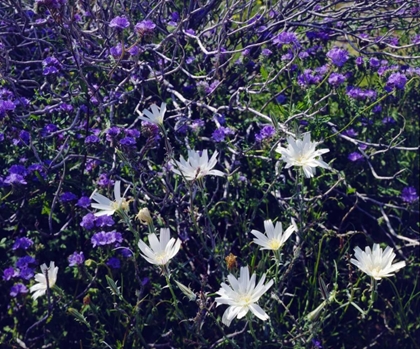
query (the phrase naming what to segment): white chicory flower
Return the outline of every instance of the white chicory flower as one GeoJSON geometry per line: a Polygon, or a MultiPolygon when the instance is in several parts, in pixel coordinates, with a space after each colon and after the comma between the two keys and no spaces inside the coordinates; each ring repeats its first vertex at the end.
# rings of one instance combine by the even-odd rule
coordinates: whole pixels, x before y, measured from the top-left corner
{"type": "Polygon", "coordinates": [[[51,289],[55,284],[57,279],[58,267],[55,266],[55,262],[51,260],[49,268],[46,264],[41,264],[41,273],[36,274],[34,278],[37,283],[30,287],[30,292],[33,293],[32,297],[34,300],[46,293],[48,287],[51,289]],[[47,277],[48,279],[48,286],[47,285],[47,277]]]}
{"type": "Polygon", "coordinates": [[[292,225],[288,227],[284,233],[281,222],[276,222],[276,225],[274,226],[272,221],[268,220],[264,221],[265,233],[267,234],[265,235],[256,230],[252,230],[251,232],[256,238],[253,239],[254,243],[262,246],[262,250],[266,249],[276,251],[285,243],[292,233],[298,231],[296,224],[292,218],[292,225]]]}
{"type": "Polygon", "coordinates": [[[158,125],[158,126],[163,124],[164,115],[166,111],[166,103],[162,103],[160,108],[155,104],[151,105],[151,108],[152,112],[146,109],[144,109],[142,113],[147,116],[140,116],[139,118],[142,120],[158,125]]]}
{"type": "Polygon", "coordinates": [[[385,277],[393,276],[393,273],[406,266],[406,263],[403,261],[393,264],[392,263],[396,255],[391,247],[387,246],[384,252],[379,244],[374,244],[372,250],[368,245],[363,252],[358,246],[354,250],[356,259],[351,258],[350,262],[356,266],[365,273],[375,279],[379,280],[385,277]]]}
{"type": "Polygon", "coordinates": [[[187,180],[193,180],[201,178],[207,175],[224,176],[224,173],[218,170],[213,170],[214,166],[216,165],[217,161],[218,152],[216,150],[213,155],[209,161],[207,149],[202,151],[201,156],[199,151],[188,150],[188,161],[185,160],[183,156],[181,156],[180,161],[175,161],[176,165],[172,169],[173,172],[179,175],[183,175],[187,180]]]}
{"type": "Polygon", "coordinates": [[[91,207],[101,210],[97,212],[96,211],[95,216],[112,215],[118,210],[128,210],[129,206],[129,202],[124,197],[129,187],[128,187],[121,198],[120,181],[116,181],[114,185],[114,202],[101,194],[97,193],[96,189],[91,196],[91,199],[95,200],[98,203],[92,203],[91,207]]]}
{"type": "Polygon", "coordinates": [[[264,285],[266,274],[263,274],[258,284],[255,287],[256,279],[256,274],[254,273],[250,279],[249,274],[249,270],[247,266],[240,269],[240,276],[238,280],[231,274],[228,275],[230,286],[224,283],[221,284],[221,289],[217,292],[215,292],[221,296],[216,298],[217,306],[224,304],[230,305],[223,314],[222,321],[225,325],[229,326],[235,317],[241,319],[250,311],[261,320],[266,320],[270,318],[261,307],[257,303],[260,298],[273,284],[273,279],[264,285]]]}
{"type": "Polygon", "coordinates": [[[170,238],[170,230],[167,228],[160,228],[160,239],[153,233],[148,235],[148,239],[150,244],[150,247],[145,244],[142,240],[139,239],[138,246],[143,254],[141,254],[148,262],[152,264],[164,266],[177,254],[179,250],[181,245],[181,239],[170,238]]]}
{"type": "Polygon", "coordinates": [[[306,177],[309,178],[314,176],[316,167],[321,167],[327,169],[331,168],[323,161],[321,155],[330,151],[326,148],[317,150],[314,149],[320,142],[311,142],[310,137],[310,132],[308,132],[303,135],[303,139],[295,139],[292,137],[287,137],[288,145],[286,149],[280,145],[275,150],[282,155],[282,159],[286,164],[285,169],[289,168],[293,166],[303,167],[302,168],[306,177]]]}

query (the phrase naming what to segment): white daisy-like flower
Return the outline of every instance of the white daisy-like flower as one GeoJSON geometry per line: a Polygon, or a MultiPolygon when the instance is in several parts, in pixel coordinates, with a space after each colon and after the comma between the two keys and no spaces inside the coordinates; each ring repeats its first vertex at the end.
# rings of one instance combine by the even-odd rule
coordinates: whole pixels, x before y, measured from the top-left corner
{"type": "Polygon", "coordinates": [[[276,225],[274,226],[272,221],[268,220],[264,221],[265,235],[260,232],[256,230],[252,230],[251,232],[256,238],[253,239],[254,243],[262,246],[262,250],[266,249],[276,251],[285,243],[292,233],[298,231],[296,224],[292,218],[292,225],[288,227],[284,233],[281,222],[276,222],[276,225]]]}
{"type": "Polygon", "coordinates": [[[152,264],[164,266],[177,254],[179,250],[181,245],[181,239],[170,238],[170,230],[167,228],[160,228],[160,239],[153,233],[148,235],[148,239],[150,244],[150,247],[145,244],[142,240],[139,239],[138,246],[143,254],[141,254],[148,262],[152,264]]]}
{"type": "Polygon", "coordinates": [[[365,273],[370,276],[377,280],[394,275],[393,273],[406,266],[406,263],[403,261],[393,264],[392,263],[396,255],[391,247],[387,246],[384,252],[379,244],[374,244],[372,250],[368,245],[363,252],[358,246],[354,250],[356,259],[351,258],[350,262],[356,266],[365,273]]]}
{"type": "Polygon", "coordinates": [[[41,264],[41,273],[36,274],[34,278],[37,283],[30,287],[30,292],[33,293],[32,297],[34,300],[46,293],[47,289],[49,286],[50,290],[55,284],[57,279],[58,267],[55,266],[55,262],[51,260],[49,268],[46,264],[41,264]],[[48,287],[47,286],[47,277],[48,279],[48,287]]]}
{"type": "Polygon", "coordinates": [[[159,126],[163,124],[164,115],[166,111],[166,103],[161,103],[161,107],[160,108],[155,104],[151,105],[151,108],[152,112],[146,109],[143,110],[142,114],[139,118],[142,120],[153,123],[159,126]],[[142,116],[145,115],[147,116],[142,116]]]}
{"type": "Polygon", "coordinates": [[[92,203],[91,207],[101,210],[94,214],[95,216],[112,215],[118,210],[123,210],[127,211],[129,207],[129,202],[124,197],[129,188],[128,186],[122,197],[121,196],[121,192],[120,187],[121,181],[115,181],[114,188],[114,202],[101,194],[97,193],[96,189],[91,196],[91,199],[95,200],[98,203],[92,203]]]}
{"type": "Polygon", "coordinates": [[[326,148],[317,150],[314,149],[320,142],[311,142],[310,137],[310,132],[308,132],[303,135],[303,139],[295,139],[292,137],[287,137],[288,145],[287,149],[279,145],[275,150],[282,155],[282,159],[286,164],[285,169],[289,168],[292,166],[297,166],[302,167],[306,177],[309,178],[314,176],[316,167],[322,167],[327,169],[331,168],[322,159],[321,155],[330,151],[326,148]]]}
{"type": "Polygon", "coordinates": [[[180,161],[175,161],[175,165],[172,169],[173,172],[179,175],[183,175],[187,180],[193,180],[201,178],[207,175],[224,176],[225,174],[218,170],[213,170],[213,167],[216,165],[217,161],[218,152],[216,150],[210,160],[208,158],[208,150],[203,150],[200,156],[200,151],[196,151],[188,150],[188,161],[185,160],[183,156],[181,156],[180,161]]]}
{"type": "Polygon", "coordinates": [[[236,316],[239,320],[242,318],[250,311],[261,320],[266,320],[270,318],[261,307],[257,303],[260,298],[273,284],[273,279],[264,285],[266,274],[263,274],[258,284],[255,287],[256,279],[256,274],[254,273],[250,279],[249,274],[249,270],[247,266],[240,269],[240,276],[238,280],[231,274],[228,275],[230,286],[224,283],[221,284],[221,289],[217,292],[215,292],[221,296],[216,298],[217,306],[224,304],[230,305],[223,314],[222,321],[226,326],[230,326],[232,321],[236,316]]]}

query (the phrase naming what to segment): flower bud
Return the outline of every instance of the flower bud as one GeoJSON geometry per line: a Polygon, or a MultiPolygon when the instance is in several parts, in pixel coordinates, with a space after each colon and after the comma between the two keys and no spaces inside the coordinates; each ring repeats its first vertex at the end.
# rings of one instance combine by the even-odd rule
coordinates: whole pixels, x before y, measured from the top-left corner
{"type": "Polygon", "coordinates": [[[154,221],[153,220],[147,207],[140,209],[136,217],[142,224],[150,225],[148,224],[150,224],[154,221]]]}

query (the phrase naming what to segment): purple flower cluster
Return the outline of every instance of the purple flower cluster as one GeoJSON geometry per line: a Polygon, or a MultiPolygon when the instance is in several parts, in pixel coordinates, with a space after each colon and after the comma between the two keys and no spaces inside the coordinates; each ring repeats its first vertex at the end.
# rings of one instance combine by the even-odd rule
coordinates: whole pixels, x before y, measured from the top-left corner
{"type": "Polygon", "coordinates": [[[372,99],[372,100],[376,99],[377,95],[376,91],[368,89],[364,90],[358,87],[350,86],[347,89],[347,94],[350,98],[358,100],[372,99]]]}
{"type": "Polygon", "coordinates": [[[328,79],[328,83],[333,86],[336,87],[340,86],[342,84],[346,81],[346,77],[342,74],[336,73],[331,73],[331,74],[328,79]]]}
{"type": "Polygon", "coordinates": [[[336,47],[333,47],[326,55],[332,62],[335,66],[341,67],[346,63],[349,58],[349,54],[347,50],[336,47]]]}
{"type": "Polygon", "coordinates": [[[226,136],[233,135],[234,133],[234,131],[228,127],[225,127],[221,126],[212,133],[212,140],[215,142],[220,142],[224,141],[226,136]]]}
{"type": "Polygon", "coordinates": [[[109,227],[114,225],[115,223],[111,216],[106,215],[97,217],[92,213],[89,213],[82,217],[82,221],[79,226],[81,226],[87,230],[91,230],[92,229],[96,226],[96,227],[100,227],[102,228],[107,226],[109,227]]]}
{"type": "Polygon", "coordinates": [[[13,250],[21,249],[26,250],[31,246],[33,245],[33,241],[30,239],[26,237],[22,237],[17,239],[12,247],[13,250]]]}
{"type": "Polygon", "coordinates": [[[406,85],[407,79],[406,75],[398,72],[394,73],[392,73],[389,77],[386,84],[386,88],[389,90],[391,90],[395,88],[398,89],[404,89],[405,85],[406,85]]]}
{"type": "Polygon", "coordinates": [[[408,203],[412,203],[418,200],[419,196],[418,196],[415,188],[410,186],[405,188],[404,187],[401,193],[401,197],[404,202],[408,203]]]}
{"type": "Polygon", "coordinates": [[[109,232],[102,231],[97,233],[92,236],[91,241],[93,245],[93,247],[104,246],[122,242],[123,241],[121,233],[113,231],[109,232]]]}
{"type": "Polygon", "coordinates": [[[143,20],[135,25],[135,30],[137,33],[137,34],[141,36],[147,34],[151,34],[155,28],[157,26],[150,20],[143,20]]]}
{"type": "Polygon", "coordinates": [[[275,128],[271,125],[265,125],[255,137],[256,141],[260,143],[264,140],[272,137],[275,133],[275,128]]]}
{"type": "Polygon", "coordinates": [[[300,47],[300,43],[295,33],[293,32],[282,32],[273,39],[273,43],[278,46],[281,47],[284,45],[291,45],[296,48],[300,47]]]}
{"type": "Polygon", "coordinates": [[[42,63],[44,68],[43,71],[43,75],[53,75],[57,74],[62,70],[62,66],[58,59],[52,56],[45,58],[42,63]]]}
{"type": "Polygon", "coordinates": [[[75,251],[73,254],[68,257],[69,265],[70,266],[78,266],[84,263],[85,259],[83,252],[79,252],[75,251]]]}
{"type": "Polygon", "coordinates": [[[322,66],[315,69],[316,70],[309,69],[305,69],[303,73],[298,76],[297,81],[300,86],[304,88],[310,85],[312,85],[320,83],[327,72],[328,71],[328,67],[326,66],[322,66]]]}

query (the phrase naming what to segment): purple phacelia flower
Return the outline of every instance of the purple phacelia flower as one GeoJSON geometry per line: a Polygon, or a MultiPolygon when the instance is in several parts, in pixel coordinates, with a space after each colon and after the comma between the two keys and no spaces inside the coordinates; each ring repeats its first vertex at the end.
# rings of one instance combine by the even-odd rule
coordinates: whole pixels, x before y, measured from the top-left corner
{"type": "Polygon", "coordinates": [[[126,17],[121,16],[117,16],[110,21],[109,27],[114,28],[120,29],[121,30],[129,27],[130,25],[130,23],[126,17]]]}
{"type": "Polygon", "coordinates": [[[119,43],[115,46],[111,47],[109,53],[114,57],[112,58],[117,59],[121,57],[122,53],[123,52],[121,43],[119,43]]]}
{"type": "Polygon", "coordinates": [[[10,290],[10,296],[12,297],[16,297],[20,294],[26,294],[28,291],[27,287],[23,284],[22,283],[18,283],[14,285],[13,285],[10,290]]]}
{"type": "Polygon", "coordinates": [[[396,122],[394,118],[390,116],[388,116],[384,118],[383,117],[382,122],[384,124],[395,124],[396,122]]]}
{"type": "Polygon", "coordinates": [[[34,275],[34,271],[33,269],[28,267],[23,267],[25,268],[20,269],[18,277],[19,277],[25,280],[30,280],[34,275]]]}
{"type": "Polygon", "coordinates": [[[359,56],[360,57],[357,57],[355,61],[356,65],[362,65],[364,61],[363,57],[359,56]]]}
{"type": "Polygon", "coordinates": [[[369,64],[371,68],[378,68],[380,65],[380,60],[375,57],[373,57],[369,59],[369,64]]]}
{"type": "Polygon", "coordinates": [[[119,142],[121,145],[126,146],[132,146],[136,145],[136,140],[134,138],[130,137],[126,137],[122,138],[119,142]]]}
{"type": "Polygon", "coordinates": [[[135,31],[140,35],[152,33],[156,26],[151,20],[143,20],[135,25],[135,31]]]}
{"type": "Polygon", "coordinates": [[[401,193],[401,197],[404,202],[408,203],[412,203],[416,201],[419,197],[418,196],[415,188],[410,186],[403,188],[403,189],[401,193]]]}
{"type": "Polygon", "coordinates": [[[119,259],[115,257],[111,257],[107,262],[106,264],[110,267],[114,269],[119,269],[121,267],[121,263],[119,259]]]}
{"type": "Polygon", "coordinates": [[[83,228],[87,230],[91,230],[94,226],[95,221],[96,217],[95,216],[93,213],[89,213],[82,217],[82,221],[80,224],[83,228]]]}
{"type": "Polygon", "coordinates": [[[331,73],[331,74],[328,79],[329,84],[330,84],[333,86],[337,87],[339,86],[346,81],[346,77],[342,74],[336,73],[331,73]]]}
{"type": "Polygon", "coordinates": [[[73,254],[68,257],[69,265],[70,266],[77,266],[83,264],[83,263],[85,260],[83,252],[74,252],[73,254]]]}
{"type": "Polygon", "coordinates": [[[257,142],[261,142],[266,139],[269,138],[271,138],[275,133],[275,128],[271,125],[265,125],[255,137],[257,142]]]}
{"type": "Polygon", "coordinates": [[[405,85],[407,81],[407,77],[403,74],[398,72],[394,73],[392,73],[389,77],[386,85],[387,87],[392,89],[395,88],[400,89],[404,89],[405,85]]]}
{"type": "Polygon", "coordinates": [[[60,197],[61,202],[69,202],[73,201],[77,199],[77,196],[71,192],[64,192],[60,197]]]}
{"type": "Polygon", "coordinates": [[[117,242],[121,243],[123,241],[121,233],[115,232],[116,231],[110,232],[106,232],[102,231],[98,233],[97,233],[92,236],[91,241],[93,245],[93,247],[110,245],[115,243],[117,242]]]}
{"type": "Polygon", "coordinates": [[[270,49],[266,48],[262,50],[261,53],[262,56],[267,57],[271,55],[272,53],[272,51],[270,49]]]}
{"type": "Polygon", "coordinates": [[[294,32],[282,32],[273,39],[273,43],[281,47],[284,45],[291,45],[296,48],[301,46],[300,45],[299,40],[294,32]]]}
{"type": "Polygon", "coordinates": [[[4,184],[11,185],[21,184],[22,185],[26,185],[27,183],[22,175],[21,175],[13,173],[9,175],[4,179],[4,184]]]}
{"type": "Polygon", "coordinates": [[[352,161],[353,162],[361,161],[364,160],[363,155],[357,152],[354,152],[348,155],[348,160],[352,161]]]}
{"type": "Polygon", "coordinates": [[[341,67],[346,63],[349,58],[349,54],[347,50],[336,47],[334,47],[328,52],[326,56],[331,60],[333,64],[339,67],[341,67]]]}
{"type": "Polygon", "coordinates": [[[121,248],[120,251],[121,255],[125,258],[129,258],[133,256],[133,254],[130,249],[126,248],[121,248]]]}
{"type": "Polygon", "coordinates": [[[110,227],[114,225],[115,223],[111,216],[105,215],[97,217],[95,223],[96,227],[110,227]]]}
{"type": "Polygon", "coordinates": [[[219,128],[215,130],[212,134],[212,137],[213,141],[218,142],[220,142],[224,141],[226,136],[234,134],[234,132],[228,127],[219,127],[219,128]]]}
{"type": "Polygon", "coordinates": [[[114,181],[110,179],[109,179],[107,174],[101,174],[97,182],[98,185],[104,187],[112,186],[114,185],[114,181]]]}
{"type": "Polygon", "coordinates": [[[8,267],[10,268],[6,268],[3,272],[3,280],[7,281],[12,279],[13,278],[18,276],[18,274],[14,268],[12,267],[8,267]]]}
{"type": "Polygon", "coordinates": [[[124,130],[125,134],[130,137],[137,138],[141,137],[140,136],[140,131],[139,131],[136,129],[128,129],[124,130]]]}
{"type": "Polygon", "coordinates": [[[205,122],[203,120],[199,119],[195,119],[194,121],[193,119],[189,127],[193,131],[197,131],[205,125],[205,122]]]}
{"type": "Polygon", "coordinates": [[[22,237],[17,239],[12,247],[12,250],[21,249],[27,250],[29,247],[33,245],[33,241],[30,239],[26,237],[22,237]]]}
{"type": "Polygon", "coordinates": [[[94,135],[90,135],[85,138],[85,144],[94,144],[100,142],[100,140],[98,136],[94,135]]]}
{"type": "Polygon", "coordinates": [[[371,99],[376,99],[377,94],[376,91],[372,90],[364,90],[360,88],[351,86],[350,85],[347,89],[347,95],[351,98],[360,100],[371,99]]]}
{"type": "Polygon", "coordinates": [[[35,259],[31,256],[27,255],[28,256],[24,256],[18,259],[16,263],[16,267],[21,269],[29,266],[29,264],[34,264],[36,263],[35,259]]]}
{"type": "Polygon", "coordinates": [[[349,129],[344,131],[342,134],[347,136],[350,137],[356,137],[358,134],[358,132],[357,132],[352,128],[349,129]]]}
{"type": "Polygon", "coordinates": [[[78,201],[76,204],[76,206],[83,208],[88,208],[90,206],[91,202],[90,198],[86,196],[82,196],[78,201]]]}

